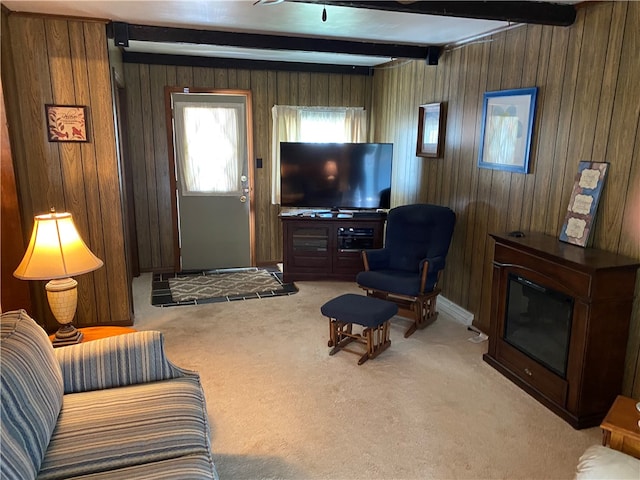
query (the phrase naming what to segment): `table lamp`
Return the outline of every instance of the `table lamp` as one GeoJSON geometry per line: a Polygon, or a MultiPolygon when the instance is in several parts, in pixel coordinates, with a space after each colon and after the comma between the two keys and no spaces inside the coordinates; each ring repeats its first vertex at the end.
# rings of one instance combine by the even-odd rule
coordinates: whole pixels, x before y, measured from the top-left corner
{"type": "Polygon", "coordinates": [[[58,346],[79,343],[82,339],[82,333],[76,329],[72,323],[75,316],[77,304],[77,281],[69,277],[94,271],[102,266],[103,262],[92,253],[83,241],[76,228],[70,213],[56,213],[53,208],[51,213],[35,216],[33,229],[30,241],[24,256],[14,273],[15,277],[25,280],[50,280],[45,286],[49,305],[54,317],[61,326],[55,335],[53,345],[58,346]]]}

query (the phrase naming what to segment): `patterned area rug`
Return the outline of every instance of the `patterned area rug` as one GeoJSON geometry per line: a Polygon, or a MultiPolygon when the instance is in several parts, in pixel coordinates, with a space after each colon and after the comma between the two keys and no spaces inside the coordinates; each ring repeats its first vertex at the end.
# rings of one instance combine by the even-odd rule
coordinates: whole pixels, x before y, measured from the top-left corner
{"type": "Polygon", "coordinates": [[[275,269],[251,268],[225,269],[175,274],[155,274],[153,280],[151,304],[157,306],[192,305],[288,295],[298,292],[294,284],[283,284],[281,272],[275,269]]]}

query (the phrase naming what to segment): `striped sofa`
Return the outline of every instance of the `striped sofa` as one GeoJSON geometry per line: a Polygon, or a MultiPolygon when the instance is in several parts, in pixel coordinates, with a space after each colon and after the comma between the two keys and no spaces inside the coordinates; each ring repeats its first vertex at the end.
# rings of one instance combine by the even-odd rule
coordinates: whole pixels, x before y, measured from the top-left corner
{"type": "Polygon", "coordinates": [[[212,457],[204,394],[197,374],[175,367],[165,357],[162,333],[156,332],[138,332],[55,349],[42,328],[22,310],[2,313],[0,325],[1,398],[0,479],[218,479],[212,457]]]}

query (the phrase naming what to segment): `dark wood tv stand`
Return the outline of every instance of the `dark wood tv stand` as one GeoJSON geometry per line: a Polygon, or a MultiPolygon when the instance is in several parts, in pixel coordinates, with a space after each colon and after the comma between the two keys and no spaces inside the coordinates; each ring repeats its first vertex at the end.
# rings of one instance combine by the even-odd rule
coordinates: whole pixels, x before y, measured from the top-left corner
{"type": "Polygon", "coordinates": [[[539,233],[525,232],[524,237],[513,237],[506,234],[492,234],[495,244],[493,264],[492,295],[488,352],[484,355],[483,359],[577,429],[595,426],[601,422],[617,395],[621,392],[629,327],[635,287],[636,273],[640,263],[635,259],[592,248],[583,248],[561,242],[557,238],[539,233]],[[566,361],[566,374],[559,375],[507,340],[506,326],[510,281],[514,275],[572,298],[573,307],[569,322],[568,347],[566,361]]]}
{"type": "Polygon", "coordinates": [[[343,215],[333,214],[305,214],[280,216],[283,226],[283,278],[285,282],[301,280],[333,280],[354,281],[357,273],[364,270],[360,251],[369,248],[381,248],[383,244],[384,225],[386,218],[385,213],[375,214],[368,213],[347,218],[343,215]]]}

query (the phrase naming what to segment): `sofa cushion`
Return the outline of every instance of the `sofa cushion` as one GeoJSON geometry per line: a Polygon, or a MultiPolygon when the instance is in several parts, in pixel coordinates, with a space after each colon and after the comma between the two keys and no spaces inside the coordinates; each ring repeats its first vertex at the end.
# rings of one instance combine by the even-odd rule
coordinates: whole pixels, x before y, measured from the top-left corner
{"type": "Polygon", "coordinates": [[[127,480],[133,479],[138,480],[205,480],[218,479],[217,473],[209,455],[201,454],[197,455],[192,455],[155,462],[119,469],[74,477],[68,480],[112,480],[116,479],[127,480]]]}
{"type": "Polygon", "coordinates": [[[211,450],[205,402],[198,376],[194,376],[103,390],[68,394],[64,396],[64,403],[38,476],[41,479],[61,479],[118,469],[190,455],[211,455],[211,450]]]}
{"type": "Polygon", "coordinates": [[[51,342],[43,329],[23,310],[2,313],[0,321],[1,417],[2,427],[1,432],[0,477],[13,479],[34,478],[39,469],[62,406],[63,384],[59,364],[55,359],[51,342]]]}

